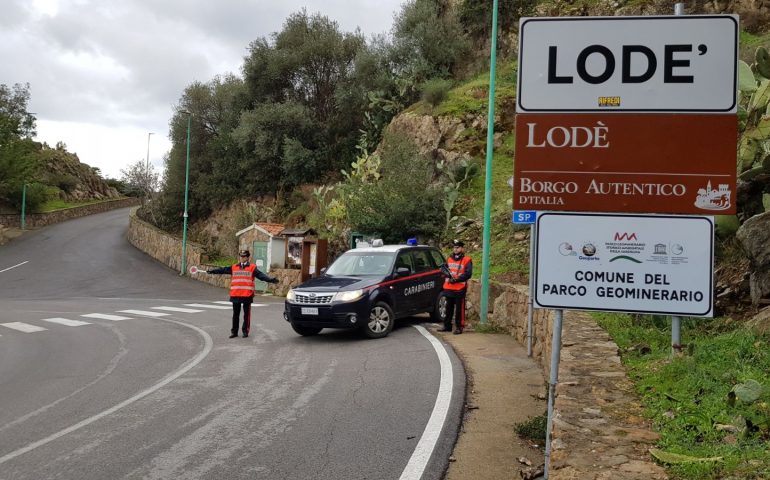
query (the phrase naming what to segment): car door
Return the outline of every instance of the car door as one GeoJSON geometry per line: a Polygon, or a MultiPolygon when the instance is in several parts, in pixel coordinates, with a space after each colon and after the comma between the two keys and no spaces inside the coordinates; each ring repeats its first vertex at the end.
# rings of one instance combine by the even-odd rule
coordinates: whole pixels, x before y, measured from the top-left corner
{"type": "Polygon", "coordinates": [[[437,293],[437,289],[441,289],[441,283],[439,278],[438,267],[434,263],[427,248],[412,251],[412,255],[414,259],[416,279],[413,300],[413,306],[416,311],[422,312],[432,309],[437,293]]]}
{"type": "Polygon", "coordinates": [[[414,277],[415,269],[414,260],[409,250],[403,250],[398,252],[393,272],[392,292],[394,300],[394,312],[397,317],[402,317],[410,315],[416,309],[414,301],[415,284],[417,279],[414,277]],[[407,274],[398,276],[397,272],[399,268],[406,268],[410,271],[407,274]]]}

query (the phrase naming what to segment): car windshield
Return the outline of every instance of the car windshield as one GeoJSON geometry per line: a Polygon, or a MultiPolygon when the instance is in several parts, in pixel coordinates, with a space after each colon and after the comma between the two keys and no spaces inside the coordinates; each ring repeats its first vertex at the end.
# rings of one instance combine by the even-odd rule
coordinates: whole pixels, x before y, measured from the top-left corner
{"type": "Polygon", "coordinates": [[[393,262],[394,252],[361,252],[349,251],[340,256],[326,271],[326,275],[339,276],[380,275],[384,275],[389,273],[393,262]]]}

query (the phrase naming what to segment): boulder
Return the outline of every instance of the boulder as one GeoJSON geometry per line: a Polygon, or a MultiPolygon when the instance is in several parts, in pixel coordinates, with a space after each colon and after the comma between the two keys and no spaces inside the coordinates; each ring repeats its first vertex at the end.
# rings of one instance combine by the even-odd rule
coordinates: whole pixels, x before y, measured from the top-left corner
{"type": "Polygon", "coordinates": [[[749,321],[747,325],[756,333],[760,335],[765,335],[770,334],[770,307],[763,309],[755,316],[749,321]]]}
{"type": "Polygon", "coordinates": [[[750,287],[752,303],[756,306],[763,297],[770,295],[770,212],[754,216],[746,221],[738,230],[736,235],[748,255],[750,262],[750,287]]]}

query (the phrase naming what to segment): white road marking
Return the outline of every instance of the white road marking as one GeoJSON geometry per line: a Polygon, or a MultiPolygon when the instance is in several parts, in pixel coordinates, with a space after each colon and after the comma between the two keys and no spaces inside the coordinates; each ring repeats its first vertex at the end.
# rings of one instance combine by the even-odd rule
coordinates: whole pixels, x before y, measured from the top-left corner
{"type": "Polygon", "coordinates": [[[159,306],[161,307],[150,307],[153,309],[167,311],[185,313],[199,313],[203,311],[204,310],[191,309],[187,308],[173,307],[159,306]]]}
{"type": "MultiPolygon", "coordinates": [[[[251,305],[252,309],[254,307],[260,307],[267,306],[267,304],[256,303],[252,303],[251,305]]],[[[231,305],[231,302],[227,301],[216,301],[212,303],[231,305]]]]}
{"type": "Polygon", "coordinates": [[[153,317],[158,317],[167,316],[171,314],[165,313],[148,311],[140,310],[122,310],[118,313],[126,313],[135,315],[139,315],[153,317]]]}
{"type": "Polygon", "coordinates": [[[26,453],[75,431],[111,414],[133,403],[158,390],[183,375],[202,361],[209,353],[212,350],[213,342],[210,336],[206,332],[199,328],[189,324],[172,320],[164,319],[160,320],[173,323],[195,330],[204,340],[204,347],[202,351],[187,364],[175,372],[171,374],[155,385],[104,411],[60,431],[40,440],[0,457],[0,464],[4,463],[26,453]]]}
{"type": "Polygon", "coordinates": [[[217,309],[231,309],[231,307],[229,306],[216,305],[204,304],[185,304],[186,306],[202,308],[217,309]]]}
{"type": "Polygon", "coordinates": [[[107,314],[94,313],[90,314],[79,315],[82,317],[92,318],[99,319],[114,321],[130,320],[132,317],[127,317],[115,315],[107,314]]]}
{"type": "Polygon", "coordinates": [[[75,327],[78,326],[88,325],[91,323],[63,318],[55,317],[57,318],[53,318],[41,319],[44,321],[52,323],[75,327]]]}
{"type": "Polygon", "coordinates": [[[417,325],[413,325],[432,345],[437,354],[440,364],[440,384],[433,410],[423,433],[407,465],[400,476],[400,480],[419,480],[423,473],[432,454],[446,419],[450,403],[453,384],[453,377],[451,361],[443,345],[423,327],[417,325]]]}
{"type": "Polygon", "coordinates": [[[20,322],[12,322],[8,323],[0,323],[0,325],[4,326],[8,328],[26,333],[31,333],[48,330],[45,328],[20,322]]]}
{"type": "Polygon", "coordinates": [[[18,264],[4,269],[2,270],[0,270],[0,273],[6,272],[7,271],[25,264],[29,262],[28,261],[24,261],[24,262],[18,264]]]}

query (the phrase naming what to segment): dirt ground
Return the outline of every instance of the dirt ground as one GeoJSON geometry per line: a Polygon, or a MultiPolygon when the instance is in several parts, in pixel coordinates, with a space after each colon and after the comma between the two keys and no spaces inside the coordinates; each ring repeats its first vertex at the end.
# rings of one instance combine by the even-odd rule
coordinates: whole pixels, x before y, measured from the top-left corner
{"type": "Polygon", "coordinates": [[[535,446],[530,442],[519,437],[514,430],[515,425],[535,416],[542,415],[547,409],[545,394],[547,390],[542,368],[527,356],[526,347],[519,344],[513,337],[503,334],[484,334],[467,331],[461,335],[439,332],[434,334],[451,345],[464,363],[468,377],[468,385],[465,416],[459,437],[445,479],[450,480],[482,479],[493,480],[522,479],[521,472],[543,464],[544,456],[542,445],[535,446]]]}

